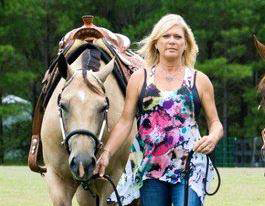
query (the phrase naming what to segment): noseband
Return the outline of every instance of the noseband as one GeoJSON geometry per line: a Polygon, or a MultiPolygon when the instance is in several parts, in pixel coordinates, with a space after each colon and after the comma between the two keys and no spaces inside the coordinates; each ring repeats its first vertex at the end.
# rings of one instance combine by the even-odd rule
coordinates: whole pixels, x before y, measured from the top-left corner
{"type": "MultiPolygon", "coordinates": [[[[70,83],[73,79],[76,74],[77,70],[71,78],[67,81],[62,89],[61,93],[58,95],[57,104],[59,112],[59,118],[61,130],[63,138],[62,144],[65,145],[67,151],[70,155],[69,140],[75,135],[84,135],[88,137],[93,139],[95,143],[95,156],[100,148],[101,148],[102,144],[102,139],[106,126],[108,127],[107,121],[108,117],[109,104],[109,100],[107,96],[105,97],[106,99],[107,105],[104,109],[104,117],[103,121],[101,125],[100,132],[98,138],[96,134],[86,129],[77,129],[72,131],[68,133],[66,132],[65,127],[62,107],[60,105],[61,95],[63,91],[70,83]]],[[[96,76],[91,72],[92,75],[97,81],[101,87],[105,95],[105,88],[103,82],[96,76]]],[[[84,69],[80,69],[78,70],[82,70],[84,69]]]]}

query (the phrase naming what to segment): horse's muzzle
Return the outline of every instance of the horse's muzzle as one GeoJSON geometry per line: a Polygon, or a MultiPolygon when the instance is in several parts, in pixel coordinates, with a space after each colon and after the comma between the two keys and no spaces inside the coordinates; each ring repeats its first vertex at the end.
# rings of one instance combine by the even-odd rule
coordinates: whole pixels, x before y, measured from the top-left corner
{"type": "Polygon", "coordinates": [[[70,162],[70,169],[72,174],[74,178],[75,179],[79,181],[86,181],[93,175],[93,171],[95,167],[96,163],[96,159],[93,155],[93,157],[90,157],[82,155],[78,155],[74,157],[73,157],[70,162]]]}

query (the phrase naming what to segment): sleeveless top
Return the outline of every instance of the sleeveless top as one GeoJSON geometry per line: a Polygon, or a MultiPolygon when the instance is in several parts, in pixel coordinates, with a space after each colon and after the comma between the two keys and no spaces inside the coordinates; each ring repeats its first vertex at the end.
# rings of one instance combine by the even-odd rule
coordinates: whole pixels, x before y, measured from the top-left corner
{"type": "MultiPolygon", "coordinates": [[[[126,173],[121,177],[122,182],[118,184],[118,188],[123,195],[123,199],[133,199],[139,197],[139,189],[142,185],[143,180],[150,179],[156,179],[170,183],[175,184],[184,180],[184,175],[185,159],[187,154],[193,147],[195,143],[200,137],[199,129],[195,119],[198,115],[200,110],[200,99],[195,84],[196,70],[186,67],[184,76],[181,87],[175,90],[165,91],[161,90],[156,86],[154,81],[155,73],[155,68],[151,69],[146,78],[139,99],[139,112],[137,117],[138,127],[138,133],[132,146],[132,150],[125,170],[126,173]]],[[[206,168],[206,155],[199,153],[194,153],[191,163],[191,169],[189,183],[190,187],[194,190],[201,199],[202,203],[204,200],[204,193],[203,182],[205,178],[206,168]]],[[[211,180],[213,175],[213,169],[211,161],[209,167],[207,182],[211,180]]]]}

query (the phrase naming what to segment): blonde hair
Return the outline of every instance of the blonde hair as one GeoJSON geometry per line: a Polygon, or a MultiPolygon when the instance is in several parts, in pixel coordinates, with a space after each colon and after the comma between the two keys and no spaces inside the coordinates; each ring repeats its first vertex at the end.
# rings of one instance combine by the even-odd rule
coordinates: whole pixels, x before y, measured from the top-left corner
{"type": "Polygon", "coordinates": [[[158,39],[168,30],[173,26],[178,25],[182,26],[182,27],[184,31],[185,38],[187,45],[186,49],[183,54],[183,62],[185,66],[192,68],[194,68],[194,63],[195,65],[197,55],[199,50],[197,45],[193,34],[191,29],[180,15],[173,14],[170,14],[163,16],[154,26],[152,31],[150,35],[146,37],[138,43],[140,47],[140,48],[137,52],[144,57],[146,64],[147,67],[152,67],[158,63],[159,58],[159,54],[156,48],[155,49],[155,45],[158,39]]]}

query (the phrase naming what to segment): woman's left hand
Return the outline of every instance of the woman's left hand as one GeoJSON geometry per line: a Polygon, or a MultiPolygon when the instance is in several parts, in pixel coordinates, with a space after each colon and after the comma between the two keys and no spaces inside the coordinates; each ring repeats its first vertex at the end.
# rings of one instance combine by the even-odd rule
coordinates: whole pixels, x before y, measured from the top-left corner
{"type": "Polygon", "coordinates": [[[223,128],[218,116],[214,98],[214,90],[213,86],[211,82],[207,76],[201,72],[198,72],[198,78],[196,82],[196,86],[198,89],[199,94],[201,101],[202,106],[204,110],[205,116],[207,121],[208,131],[208,136],[204,136],[196,142],[193,148],[194,151],[199,153],[208,154],[212,152],[215,148],[218,142],[223,136],[223,128]]]}
{"type": "Polygon", "coordinates": [[[212,136],[208,135],[209,136],[203,136],[201,139],[196,142],[193,148],[194,152],[202,153],[204,154],[208,154],[210,153],[215,149],[217,142],[212,136]]]}

